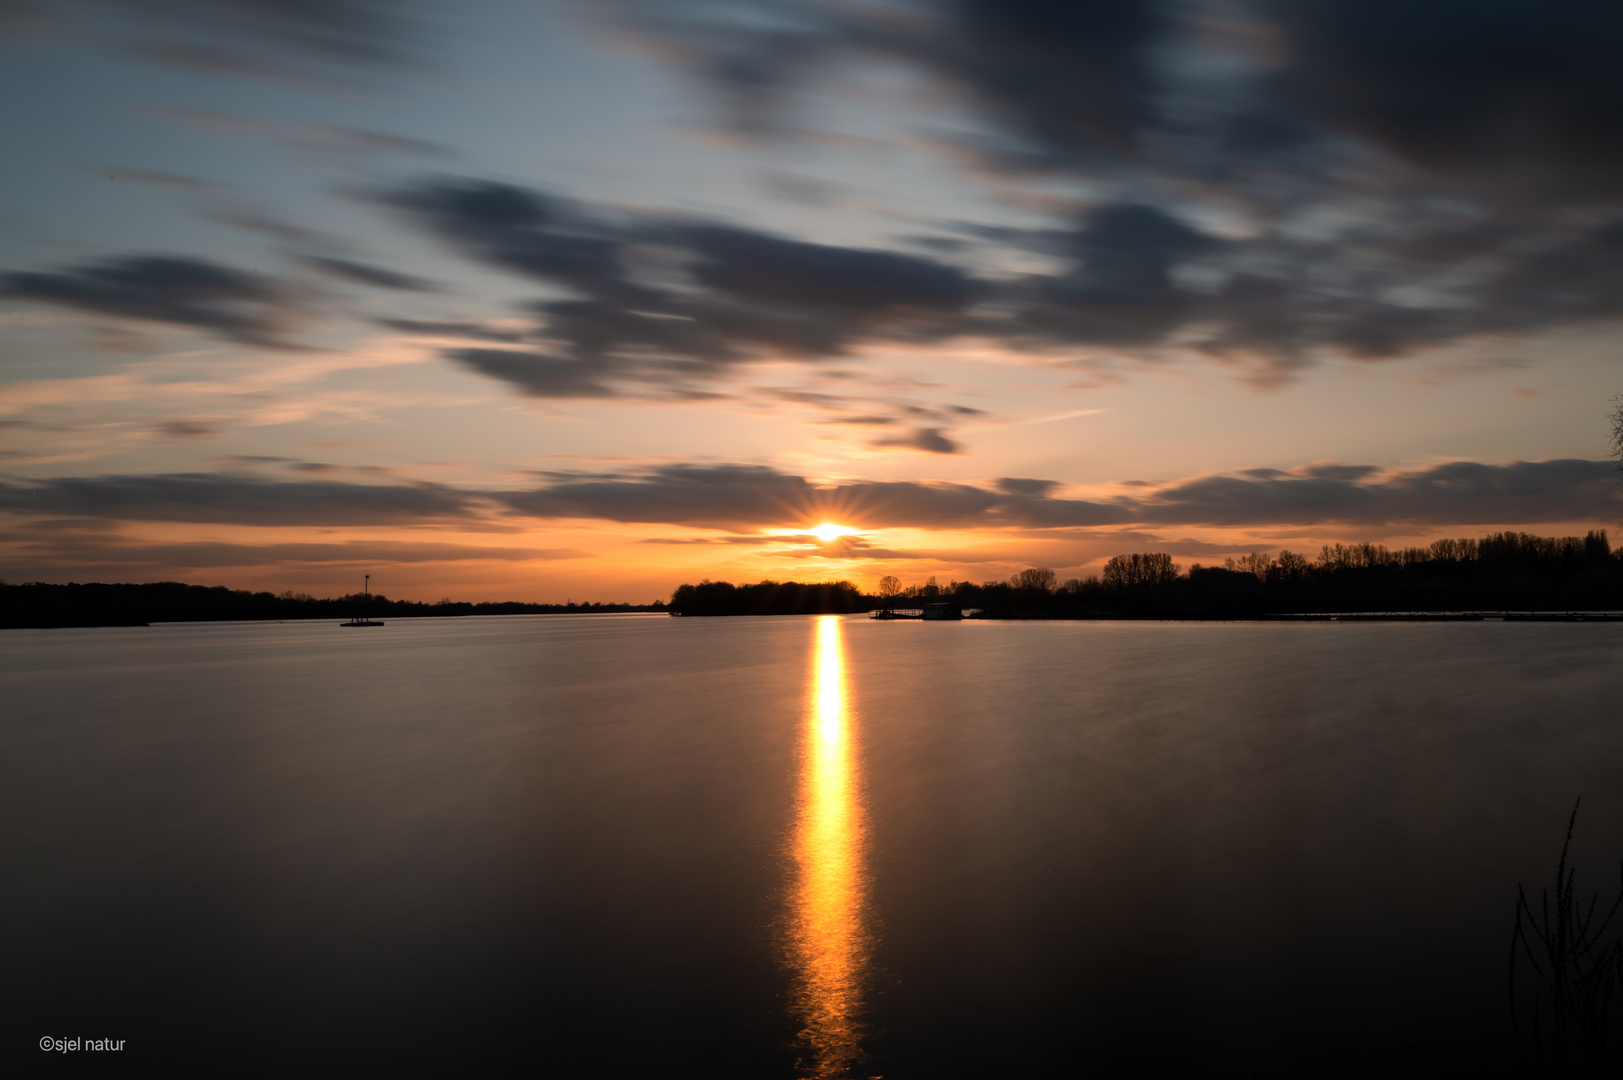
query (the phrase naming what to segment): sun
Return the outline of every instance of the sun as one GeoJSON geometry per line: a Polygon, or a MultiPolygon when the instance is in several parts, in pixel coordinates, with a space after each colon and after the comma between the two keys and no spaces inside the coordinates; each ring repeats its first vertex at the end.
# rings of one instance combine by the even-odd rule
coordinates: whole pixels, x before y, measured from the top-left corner
{"type": "Polygon", "coordinates": [[[854,534],[859,530],[830,523],[823,523],[806,531],[826,543],[839,537],[854,534]]]}

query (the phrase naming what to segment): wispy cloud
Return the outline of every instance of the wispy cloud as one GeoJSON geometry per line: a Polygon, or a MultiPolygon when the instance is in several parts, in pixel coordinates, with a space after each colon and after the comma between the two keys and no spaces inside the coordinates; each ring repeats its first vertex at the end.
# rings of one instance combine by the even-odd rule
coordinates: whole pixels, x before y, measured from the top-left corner
{"type": "Polygon", "coordinates": [[[119,257],[58,272],[17,272],[0,275],[0,296],[74,308],[109,316],[203,329],[238,342],[263,347],[287,347],[284,332],[290,319],[291,297],[288,289],[274,279],[224,267],[201,259],[168,254],[119,257]]]}
{"type": "Polygon", "coordinates": [[[656,44],[656,52],[721,93],[732,128],[745,138],[798,138],[800,109],[850,64],[900,64],[970,107],[949,159],[1053,220],[1048,227],[953,225],[972,245],[932,244],[935,251],[1029,250],[1058,269],[999,278],[993,334],[1023,348],[1169,348],[1219,359],[1259,386],[1277,385],[1329,355],[1380,360],[1484,335],[1530,332],[1623,315],[1623,301],[1608,284],[1623,271],[1623,152],[1609,133],[1623,94],[1614,59],[1623,43],[1623,24],[1590,6],[1565,4],[1537,16],[1469,5],[1419,12],[1378,4],[1189,3],[1165,0],[1096,5],[918,3],[901,16],[891,3],[776,0],[685,6],[646,0],[613,0],[622,26],[656,44]],[[1033,179],[1087,193],[1055,197],[1033,179]]]}
{"type": "Polygon", "coordinates": [[[12,560],[72,561],[78,548],[50,550],[46,534],[93,533],[99,563],[150,561],[172,566],[250,565],[271,561],[550,559],[585,557],[579,548],[428,544],[415,538],[331,543],[287,540],[175,543],[104,537],[120,522],[207,524],[255,529],[356,527],[496,532],[521,519],[617,522],[721,531],[718,537],[649,536],[642,543],[734,545],[791,558],[877,559],[977,558],[975,545],[1002,536],[1027,542],[1086,540],[1095,546],[1149,545],[1183,555],[1246,549],[1254,543],[1225,544],[1216,538],[1161,541],[1154,534],[1169,528],[1334,531],[1355,536],[1458,528],[1614,521],[1623,505],[1610,462],[1554,460],[1497,464],[1453,462],[1396,470],[1330,463],[1191,478],[1164,484],[1129,484],[1092,499],[1067,496],[1055,481],[1007,476],[990,484],[863,480],[824,482],[762,466],[673,464],[578,473],[547,473],[535,488],[486,490],[395,480],[380,472],[372,483],[237,472],[73,477],[0,482],[0,511],[16,523],[5,539],[12,560]],[[970,533],[979,538],[954,556],[883,544],[873,535],[884,530],[970,533]],[[826,541],[804,530],[821,521],[843,524],[861,531],[826,541]]]}
{"type": "Polygon", "coordinates": [[[66,477],[33,481],[14,479],[0,485],[0,510],[19,513],[90,517],[116,520],[221,523],[270,526],[307,526],[409,523],[469,516],[475,496],[433,484],[399,485],[277,481],[249,475],[191,473],[185,474],[66,477]]]}
{"type": "Polygon", "coordinates": [[[543,488],[494,496],[518,513],[534,517],[585,518],[743,529],[780,526],[795,521],[829,520],[869,528],[1023,528],[1139,526],[1263,527],[1280,525],[1361,528],[1612,520],[1623,505],[1612,463],[1580,460],[1499,463],[1451,462],[1402,471],[1320,463],[1294,471],[1263,470],[1125,487],[1105,498],[1085,499],[1059,497],[1054,481],[1007,477],[991,488],[968,484],[909,481],[848,481],[826,484],[759,466],[672,465],[614,475],[557,476],[543,488]]]}
{"type": "Polygon", "coordinates": [[[706,385],[757,359],[817,361],[844,354],[858,341],[879,337],[923,338],[948,333],[977,290],[973,280],[956,267],[896,252],[822,245],[713,222],[679,222],[645,216],[630,218],[511,184],[444,178],[377,195],[378,199],[467,256],[548,287],[567,289],[573,298],[537,301],[538,333],[553,344],[545,351],[455,350],[446,357],[536,397],[703,396],[706,385]]]}

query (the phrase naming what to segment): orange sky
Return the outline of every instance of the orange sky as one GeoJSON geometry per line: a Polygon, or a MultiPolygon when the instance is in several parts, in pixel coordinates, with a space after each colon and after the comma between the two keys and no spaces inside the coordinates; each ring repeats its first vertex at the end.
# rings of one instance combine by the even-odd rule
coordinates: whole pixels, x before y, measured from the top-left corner
{"type": "Polygon", "coordinates": [[[1081,577],[1123,551],[1168,551],[1181,563],[1359,540],[1404,545],[1506,529],[1570,535],[1623,522],[1608,442],[1623,302],[1623,167],[1589,130],[1593,99],[1478,27],[1506,82],[1466,63],[1475,30],[1462,23],[1453,55],[1410,69],[1376,35],[1328,36],[1314,12],[1193,4],[1150,22],[1031,28],[1014,5],[972,34],[958,7],[925,3],[905,26],[876,4],[795,4],[799,20],[768,41],[747,0],[714,9],[472,3],[429,35],[408,11],[264,7],[229,21],[177,3],[137,27],[108,7],[18,24],[0,38],[0,105],[10,138],[0,228],[0,579],[191,582],[334,595],[372,584],[400,598],[649,601],[692,579],[992,580],[1034,564],[1081,577]],[[794,36],[828,66],[755,63],[794,36]],[[827,542],[804,531],[831,522],[857,531],[827,542]]]}

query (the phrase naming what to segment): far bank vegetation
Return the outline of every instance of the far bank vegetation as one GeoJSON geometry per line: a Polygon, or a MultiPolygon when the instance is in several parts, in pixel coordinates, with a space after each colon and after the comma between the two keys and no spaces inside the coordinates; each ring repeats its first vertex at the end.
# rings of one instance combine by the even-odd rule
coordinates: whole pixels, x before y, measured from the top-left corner
{"type": "Polygon", "coordinates": [[[1372,543],[1325,545],[1315,557],[1284,550],[1225,558],[1222,564],[1180,567],[1169,553],[1157,552],[1122,554],[1108,560],[1099,574],[1061,581],[1051,568],[1029,568],[1000,581],[904,584],[893,575],[881,579],[876,595],[864,595],[848,582],[819,585],[771,582],[740,586],[710,581],[678,587],[668,608],[675,615],[828,613],[916,608],[928,603],[956,603],[990,618],[1243,617],[1250,615],[1334,612],[1569,610],[1623,610],[1623,563],[1602,530],[1581,537],[1553,538],[1505,531],[1476,539],[1440,539],[1426,546],[1395,549],[1372,543]]]}

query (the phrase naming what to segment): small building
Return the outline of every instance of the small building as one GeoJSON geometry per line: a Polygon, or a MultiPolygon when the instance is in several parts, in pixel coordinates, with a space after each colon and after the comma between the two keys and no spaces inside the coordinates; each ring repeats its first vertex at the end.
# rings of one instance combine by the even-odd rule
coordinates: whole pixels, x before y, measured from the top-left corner
{"type": "Polygon", "coordinates": [[[960,620],[964,618],[962,607],[959,603],[944,602],[925,604],[922,609],[922,619],[927,620],[960,620]]]}

